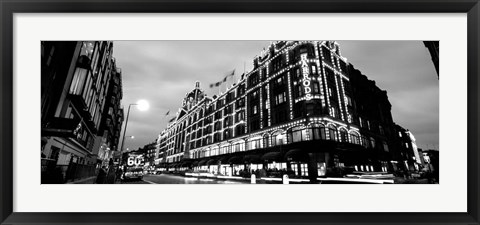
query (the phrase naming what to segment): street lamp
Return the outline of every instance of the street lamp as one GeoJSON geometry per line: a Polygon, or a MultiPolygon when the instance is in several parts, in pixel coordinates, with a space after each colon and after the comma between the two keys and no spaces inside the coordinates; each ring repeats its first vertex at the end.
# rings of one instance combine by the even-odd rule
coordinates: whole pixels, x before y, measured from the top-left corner
{"type": "MultiPolygon", "coordinates": [[[[127,112],[127,116],[125,121],[125,125],[123,135],[122,142],[120,148],[120,152],[123,152],[123,148],[125,137],[127,127],[128,123],[130,108],[133,105],[137,105],[137,108],[141,111],[145,111],[149,109],[149,103],[145,100],[140,100],[136,103],[129,104],[128,110],[127,112]]],[[[128,136],[131,137],[133,140],[134,136],[133,136],[128,136]]]]}

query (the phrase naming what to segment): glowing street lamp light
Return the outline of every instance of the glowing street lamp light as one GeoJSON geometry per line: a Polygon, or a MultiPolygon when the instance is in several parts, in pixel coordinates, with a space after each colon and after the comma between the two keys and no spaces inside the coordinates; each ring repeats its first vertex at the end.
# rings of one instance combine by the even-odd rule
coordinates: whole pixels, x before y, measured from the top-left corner
{"type": "Polygon", "coordinates": [[[144,100],[139,100],[136,104],[138,109],[141,111],[145,111],[149,109],[149,105],[148,101],[144,100]]]}

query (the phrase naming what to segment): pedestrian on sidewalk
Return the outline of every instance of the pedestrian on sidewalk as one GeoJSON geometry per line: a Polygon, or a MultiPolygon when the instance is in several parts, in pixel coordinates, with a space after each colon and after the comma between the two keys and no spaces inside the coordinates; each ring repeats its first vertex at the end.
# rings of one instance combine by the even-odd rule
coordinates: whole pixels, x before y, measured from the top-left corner
{"type": "Polygon", "coordinates": [[[123,171],[121,167],[118,167],[117,169],[116,176],[116,180],[122,182],[122,179],[123,171]]]}
{"type": "Polygon", "coordinates": [[[106,183],[109,184],[114,184],[115,182],[116,176],[116,172],[112,158],[111,160],[110,158],[108,170],[106,176],[106,183]]]}
{"type": "Polygon", "coordinates": [[[103,184],[105,183],[106,171],[105,172],[106,167],[105,166],[101,166],[103,167],[99,169],[95,183],[98,184],[103,184]]]}

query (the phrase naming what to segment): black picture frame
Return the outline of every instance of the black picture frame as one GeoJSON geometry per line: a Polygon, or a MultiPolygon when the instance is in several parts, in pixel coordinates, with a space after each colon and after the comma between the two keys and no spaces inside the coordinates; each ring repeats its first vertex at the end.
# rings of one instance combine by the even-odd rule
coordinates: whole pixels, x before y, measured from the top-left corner
{"type": "MultiPolygon", "coordinates": [[[[0,66],[2,73],[0,77],[1,90],[0,95],[1,102],[0,139],[1,146],[0,157],[0,198],[1,202],[0,221],[4,224],[215,224],[373,224],[480,224],[479,189],[479,166],[480,158],[478,152],[478,89],[480,85],[478,77],[479,73],[479,21],[480,5],[478,0],[366,0],[305,0],[301,1],[289,0],[224,0],[147,0],[139,1],[131,0],[71,1],[45,0],[0,0],[1,16],[1,55],[0,66]],[[468,124],[468,212],[464,213],[297,213],[151,213],[24,213],[13,212],[13,150],[13,103],[13,13],[82,13],[80,12],[96,13],[292,13],[467,13],[468,35],[468,124]]],[[[442,76],[449,76],[454,74],[446,74],[442,76]]]]}

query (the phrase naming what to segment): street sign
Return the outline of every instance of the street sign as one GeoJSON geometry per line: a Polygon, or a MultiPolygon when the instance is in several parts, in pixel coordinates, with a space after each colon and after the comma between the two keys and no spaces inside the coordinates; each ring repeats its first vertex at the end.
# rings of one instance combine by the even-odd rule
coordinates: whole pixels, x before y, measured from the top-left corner
{"type": "Polygon", "coordinates": [[[144,157],[143,155],[129,154],[129,156],[127,160],[127,166],[132,167],[139,167],[144,165],[144,157]]]}

